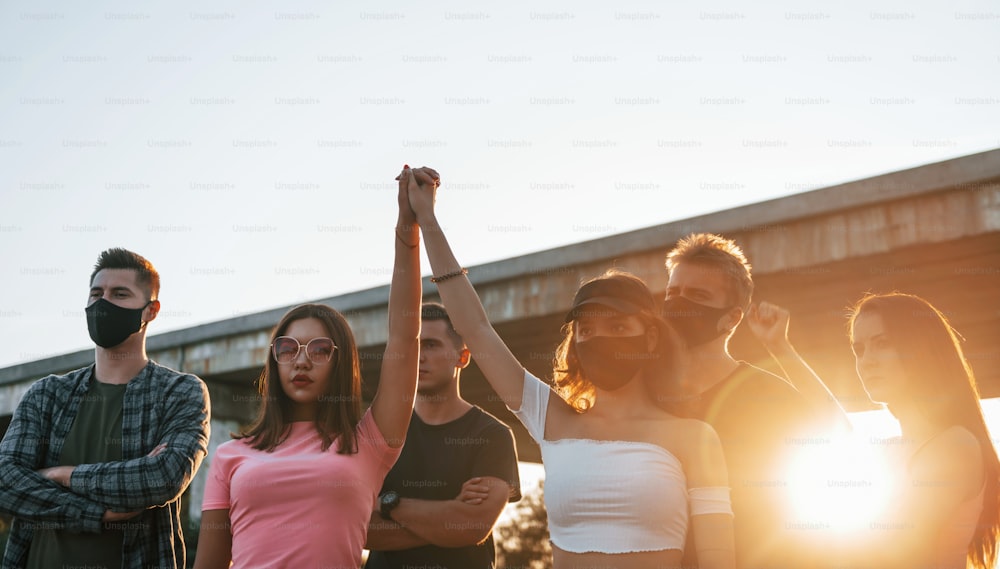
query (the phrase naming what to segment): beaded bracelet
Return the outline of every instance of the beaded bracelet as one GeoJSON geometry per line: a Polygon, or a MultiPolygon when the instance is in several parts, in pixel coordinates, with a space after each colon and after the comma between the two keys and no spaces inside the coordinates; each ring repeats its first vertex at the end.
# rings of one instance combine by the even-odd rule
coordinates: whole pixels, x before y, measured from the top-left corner
{"type": "Polygon", "coordinates": [[[444,281],[458,276],[467,275],[469,271],[465,268],[461,268],[461,269],[450,272],[440,276],[433,277],[429,278],[432,283],[439,283],[444,281]]]}

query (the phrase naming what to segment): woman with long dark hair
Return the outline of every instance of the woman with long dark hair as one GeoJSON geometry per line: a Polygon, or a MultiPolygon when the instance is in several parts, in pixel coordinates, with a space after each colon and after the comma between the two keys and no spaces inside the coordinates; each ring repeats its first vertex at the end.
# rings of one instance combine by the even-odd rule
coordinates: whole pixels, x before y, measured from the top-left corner
{"type": "Polygon", "coordinates": [[[398,458],[410,420],[417,382],[421,288],[419,275],[418,230],[406,196],[410,170],[405,168],[400,180],[398,221],[395,239],[395,260],[388,305],[389,325],[378,390],[369,409],[362,414],[359,358],[354,337],[344,316],[326,305],[308,304],[295,307],[285,314],[272,332],[267,359],[259,384],[261,398],[257,419],[232,440],[219,446],[212,458],[202,506],[202,520],[195,565],[197,569],[264,567],[359,567],[372,507],[385,475],[398,458]]]}
{"type": "MultiPolygon", "coordinates": [[[[902,436],[880,442],[890,466],[888,491],[885,510],[845,541],[846,550],[838,553],[852,564],[868,563],[875,567],[891,569],[993,569],[997,559],[997,539],[1000,528],[1000,463],[984,418],[972,368],[965,357],[958,336],[943,313],[918,295],[897,292],[865,295],[850,311],[849,334],[859,376],[871,400],[884,404],[899,423],[902,436]]],[[[788,310],[764,302],[750,313],[751,328],[780,362],[794,384],[803,391],[824,399],[830,392],[819,378],[787,344],[788,310]]]]}
{"type": "Polygon", "coordinates": [[[884,403],[900,424],[902,438],[899,446],[903,479],[898,487],[902,492],[890,524],[902,531],[883,533],[900,535],[901,543],[876,549],[887,561],[881,567],[918,567],[992,569],[995,563],[1000,513],[997,490],[1000,485],[1000,463],[986,425],[972,370],[946,317],[927,301],[914,295],[894,293],[866,296],[855,305],[850,318],[850,336],[859,374],[872,400],[884,403]]]}

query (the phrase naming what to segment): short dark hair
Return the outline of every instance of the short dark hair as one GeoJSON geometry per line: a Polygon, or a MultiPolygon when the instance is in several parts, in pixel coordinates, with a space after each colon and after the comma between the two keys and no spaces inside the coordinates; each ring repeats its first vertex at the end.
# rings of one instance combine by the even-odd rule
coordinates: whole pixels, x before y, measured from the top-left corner
{"type": "Polygon", "coordinates": [[[90,277],[91,286],[97,273],[105,269],[128,269],[136,271],[136,283],[146,291],[149,300],[157,300],[160,287],[160,278],[158,272],[150,261],[138,254],[123,248],[110,248],[100,254],[90,277]]]}
{"type": "Polygon", "coordinates": [[[445,306],[439,303],[433,302],[423,303],[421,310],[421,321],[430,321],[439,320],[445,322],[447,331],[449,335],[453,340],[457,348],[464,348],[465,344],[463,339],[460,334],[456,331],[451,321],[445,306]]]}

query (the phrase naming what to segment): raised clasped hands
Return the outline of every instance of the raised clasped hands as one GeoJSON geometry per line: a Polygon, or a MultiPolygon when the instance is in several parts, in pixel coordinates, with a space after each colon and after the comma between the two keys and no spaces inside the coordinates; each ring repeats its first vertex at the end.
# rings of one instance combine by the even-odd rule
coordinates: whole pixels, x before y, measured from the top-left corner
{"type": "Polygon", "coordinates": [[[409,175],[405,177],[407,184],[407,193],[410,207],[416,216],[418,223],[432,215],[437,190],[440,185],[440,175],[434,169],[427,167],[409,169],[409,175]]]}
{"type": "Polygon", "coordinates": [[[419,216],[417,210],[418,205],[423,207],[425,215],[433,210],[434,197],[437,188],[440,184],[440,176],[434,169],[427,167],[413,168],[405,167],[395,179],[399,182],[398,203],[401,219],[405,223],[413,223],[418,221],[419,216]]]}
{"type": "Polygon", "coordinates": [[[412,169],[404,165],[403,169],[395,179],[398,183],[398,191],[397,198],[399,213],[399,223],[404,230],[409,230],[416,222],[416,216],[411,207],[409,202],[408,191],[409,181],[412,176],[412,169]]]}

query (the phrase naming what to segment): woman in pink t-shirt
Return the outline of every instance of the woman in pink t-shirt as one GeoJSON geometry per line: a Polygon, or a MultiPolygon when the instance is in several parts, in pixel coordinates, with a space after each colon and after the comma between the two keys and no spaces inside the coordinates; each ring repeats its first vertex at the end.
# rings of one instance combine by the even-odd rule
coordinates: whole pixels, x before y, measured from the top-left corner
{"type": "Polygon", "coordinates": [[[407,200],[407,182],[413,174],[407,166],[400,177],[399,212],[395,240],[395,261],[389,297],[389,330],[378,390],[369,409],[362,414],[359,359],[352,331],[342,314],[327,306],[314,304],[299,305],[285,314],[272,332],[269,354],[260,381],[261,403],[256,421],[232,440],[219,446],[212,458],[202,506],[202,519],[195,565],[196,569],[272,567],[359,567],[372,507],[383,480],[400,453],[410,419],[417,380],[421,290],[419,274],[418,227],[407,200]]]}

